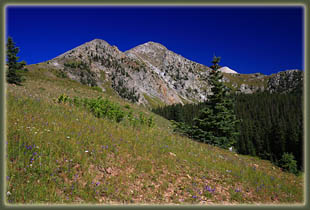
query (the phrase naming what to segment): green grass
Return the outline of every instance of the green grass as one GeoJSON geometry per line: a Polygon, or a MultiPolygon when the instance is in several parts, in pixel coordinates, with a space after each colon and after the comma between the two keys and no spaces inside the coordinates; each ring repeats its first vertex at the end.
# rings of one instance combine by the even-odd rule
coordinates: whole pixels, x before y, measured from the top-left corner
{"type": "Polygon", "coordinates": [[[259,79],[258,79],[251,77],[255,74],[239,74],[238,76],[234,74],[224,73],[222,74],[230,80],[230,81],[225,83],[228,87],[235,91],[240,88],[241,84],[246,84],[249,86],[259,87],[263,86],[266,90],[267,84],[267,82],[269,78],[269,76],[265,76],[263,79],[265,80],[259,79]],[[231,85],[234,83],[238,86],[236,88],[231,85]]]}
{"type": "Polygon", "coordinates": [[[78,203],[89,204],[95,203],[112,204],[133,204],[137,203],[154,204],[237,204],[252,203],[277,204],[296,203],[303,204],[303,177],[283,172],[280,168],[273,166],[270,162],[253,157],[240,155],[215,147],[205,144],[196,142],[172,132],[170,122],[149,112],[146,108],[124,101],[114,94],[109,95],[64,78],[52,77],[48,70],[30,69],[23,86],[8,85],[7,92],[7,133],[6,190],[7,194],[6,201],[11,204],[36,204],[40,203],[49,204],[78,203]],[[141,111],[145,116],[153,116],[155,121],[155,127],[139,126],[133,126],[125,121],[120,123],[104,118],[97,118],[86,108],[72,105],[68,103],[60,104],[55,101],[63,93],[70,97],[107,98],[120,106],[123,110],[130,111],[137,117],[141,111]]]}
{"type": "Polygon", "coordinates": [[[143,94],[144,98],[146,99],[148,103],[150,108],[155,108],[160,106],[164,106],[165,104],[157,98],[148,96],[147,94],[143,94]]]}

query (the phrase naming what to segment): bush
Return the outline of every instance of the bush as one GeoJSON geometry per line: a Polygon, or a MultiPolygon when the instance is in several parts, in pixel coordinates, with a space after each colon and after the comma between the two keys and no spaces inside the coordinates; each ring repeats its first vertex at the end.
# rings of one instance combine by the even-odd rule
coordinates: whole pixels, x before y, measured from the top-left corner
{"type": "Polygon", "coordinates": [[[84,105],[88,108],[89,108],[92,113],[97,117],[99,118],[104,117],[114,120],[117,122],[119,122],[123,120],[125,114],[124,113],[118,105],[111,102],[107,99],[103,99],[99,97],[96,99],[88,99],[84,100],[84,105]]]}
{"type": "Polygon", "coordinates": [[[147,121],[148,128],[149,127],[153,127],[155,125],[154,120],[152,116],[150,116],[147,121]]]}
{"type": "Polygon", "coordinates": [[[68,101],[69,97],[67,95],[63,94],[57,98],[57,102],[60,103],[66,103],[68,101]]]}
{"type": "Polygon", "coordinates": [[[297,174],[298,170],[297,172],[297,161],[295,159],[293,154],[289,153],[284,153],[282,156],[282,157],[279,163],[279,166],[282,168],[286,171],[290,172],[291,173],[297,174]]]}
{"type": "MultiPolygon", "coordinates": [[[[64,94],[63,94],[57,98],[56,102],[65,104],[68,103],[71,105],[80,106],[84,107],[97,117],[100,118],[107,118],[114,121],[119,122],[123,121],[126,118],[129,122],[130,125],[134,127],[138,125],[152,127],[155,125],[153,117],[151,116],[148,118],[145,117],[141,111],[139,114],[139,118],[135,117],[130,109],[128,113],[122,110],[120,105],[112,102],[107,99],[104,99],[100,97],[91,99],[89,98],[80,98],[75,96],[73,99],[68,96],[64,94]]],[[[125,108],[129,109],[130,107],[129,105],[125,105],[125,108]]]]}

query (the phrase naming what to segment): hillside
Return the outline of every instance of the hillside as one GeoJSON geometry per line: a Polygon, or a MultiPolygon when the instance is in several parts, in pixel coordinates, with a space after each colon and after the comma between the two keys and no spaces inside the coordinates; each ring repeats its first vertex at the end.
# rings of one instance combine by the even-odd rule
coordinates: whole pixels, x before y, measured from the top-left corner
{"type": "MultiPolygon", "coordinates": [[[[75,67],[76,61],[68,64],[70,57],[68,53],[49,62],[27,66],[28,71],[25,75],[26,80],[22,86],[7,85],[7,179],[7,201],[11,204],[64,204],[98,204],[201,204],[205,205],[226,204],[302,204],[304,200],[303,193],[304,183],[303,175],[297,176],[283,171],[269,162],[249,156],[241,155],[205,144],[196,142],[172,132],[170,122],[152,113],[141,104],[131,103],[119,96],[113,89],[113,80],[108,80],[113,74],[112,70],[93,62],[91,71],[85,70],[82,77],[75,67]],[[108,100],[126,114],[124,120],[118,122],[106,118],[97,118],[88,108],[71,103],[58,103],[57,99],[64,94],[72,98],[96,98],[101,97],[108,100]],[[142,123],[132,124],[129,119],[141,119],[141,115],[146,118],[153,117],[155,125],[150,127],[142,123]],[[81,84],[80,78],[91,80],[101,78],[102,83],[97,83],[103,90],[81,84]],[[104,69],[105,74],[100,77],[100,68],[104,69]],[[63,66],[67,62],[66,72],[63,72],[63,66]],[[130,111],[134,116],[129,118],[130,111]]],[[[115,48],[108,47],[103,49],[124,62],[132,62],[132,65],[142,66],[142,63],[135,63],[115,48]]],[[[171,100],[178,100],[179,94],[171,93],[171,100]]],[[[154,70],[163,63],[152,63],[154,70]]],[[[75,49],[71,56],[79,55],[79,49],[75,49]]],[[[145,75],[143,70],[130,75],[145,75]]],[[[157,74],[152,77],[162,81],[157,74]]],[[[147,76],[144,81],[152,83],[147,76]]],[[[144,97],[138,101],[148,100],[144,97]]],[[[77,63],[83,67],[84,63],[77,63]]],[[[100,41],[103,47],[105,42],[100,41]]]]}
{"type": "MultiPolygon", "coordinates": [[[[112,46],[105,41],[99,39],[95,39],[62,54],[51,60],[38,64],[39,67],[56,71],[60,75],[90,86],[97,86],[103,90],[110,89],[114,90],[118,95],[127,100],[138,104],[142,104],[149,107],[155,107],[159,105],[183,104],[201,102],[207,99],[211,92],[209,77],[211,69],[207,66],[198,63],[185,58],[168,49],[160,43],[148,42],[135,47],[125,52],[120,51],[116,46],[112,46]]],[[[240,74],[228,67],[222,67],[223,82],[234,91],[242,93],[252,93],[260,91],[278,92],[285,91],[291,91],[298,87],[302,86],[303,82],[302,72],[294,70],[285,71],[279,76],[280,73],[269,75],[263,75],[259,73],[251,74],[240,74]]]]}

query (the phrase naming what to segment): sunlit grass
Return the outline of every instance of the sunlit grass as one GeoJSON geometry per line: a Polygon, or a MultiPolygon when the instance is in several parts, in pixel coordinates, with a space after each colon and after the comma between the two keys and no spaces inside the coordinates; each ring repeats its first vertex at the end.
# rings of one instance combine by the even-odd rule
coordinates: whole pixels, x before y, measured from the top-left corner
{"type": "Polygon", "coordinates": [[[116,203],[135,204],[139,203],[156,204],[207,204],[256,203],[303,203],[303,177],[283,172],[268,161],[264,161],[253,157],[241,155],[205,144],[196,142],[172,133],[169,122],[151,113],[145,108],[131,104],[122,100],[116,95],[109,95],[72,81],[60,78],[47,79],[44,75],[38,76],[31,71],[23,87],[8,85],[7,108],[7,182],[7,202],[12,204],[51,203],[97,203],[112,204],[116,203]],[[71,97],[76,96],[94,98],[101,96],[117,103],[125,110],[132,110],[137,117],[140,111],[147,116],[154,116],[156,127],[140,126],[133,126],[125,121],[120,123],[104,118],[97,118],[85,108],[64,104],[59,104],[54,100],[63,93],[71,97]]]}

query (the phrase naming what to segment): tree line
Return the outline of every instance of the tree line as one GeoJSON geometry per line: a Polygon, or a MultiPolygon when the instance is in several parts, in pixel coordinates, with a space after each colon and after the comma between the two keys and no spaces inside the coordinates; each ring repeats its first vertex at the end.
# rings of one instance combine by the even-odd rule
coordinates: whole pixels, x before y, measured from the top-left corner
{"type": "MultiPolygon", "coordinates": [[[[280,166],[282,156],[286,153],[292,154],[296,160],[298,169],[301,170],[303,161],[303,99],[302,94],[287,93],[285,94],[271,93],[263,92],[265,93],[244,94],[234,95],[235,106],[234,111],[239,122],[237,126],[239,133],[234,146],[238,153],[248,155],[257,156],[263,159],[269,160],[280,166]]],[[[209,105],[205,102],[201,103],[180,105],[182,104],[177,104],[156,108],[151,111],[173,121],[178,122],[183,125],[185,130],[187,125],[189,128],[195,124],[195,118],[199,117],[202,110],[209,105]]]]}
{"type": "Polygon", "coordinates": [[[213,95],[209,96],[208,100],[201,103],[191,104],[177,104],[155,108],[153,112],[173,121],[175,126],[175,130],[195,140],[215,145],[223,148],[227,148],[233,146],[236,151],[241,154],[256,156],[272,161],[275,164],[293,173],[297,173],[297,170],[303,170],[303,100],[302,91],[298,91],[293,93],[270,93],[266,92],[250,94],[232,94],[219,80],[219,75],[213,65],[213,71],[210,75],[213,95]]]}

